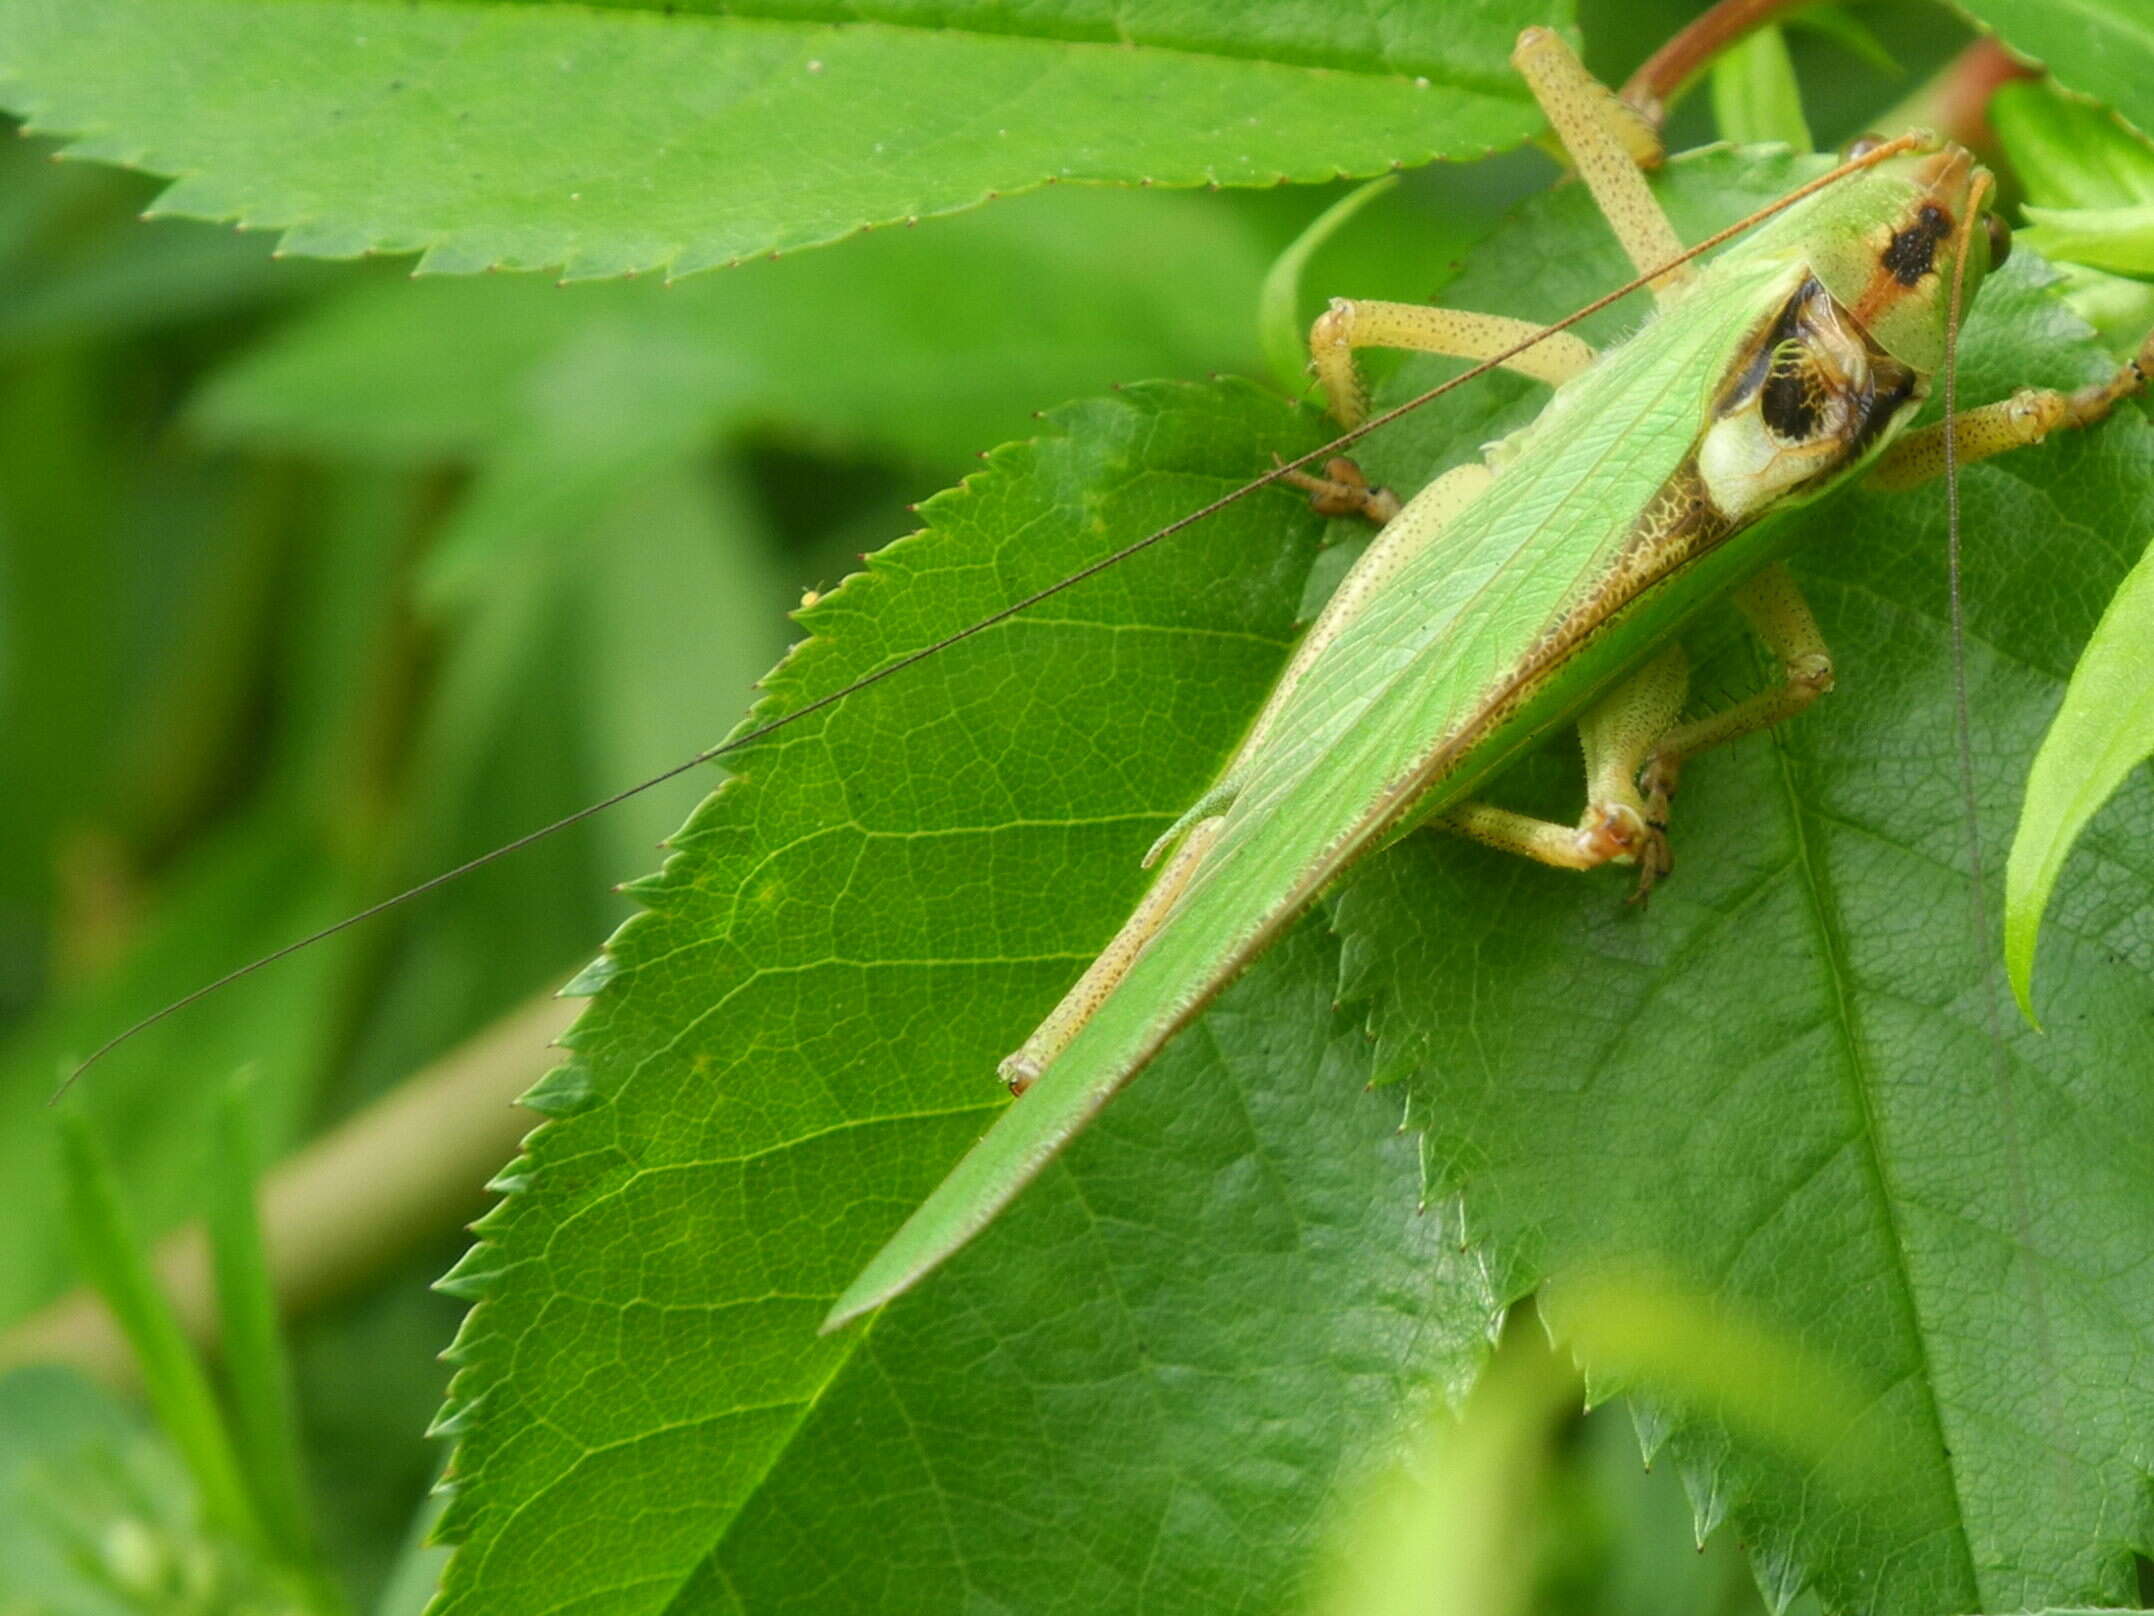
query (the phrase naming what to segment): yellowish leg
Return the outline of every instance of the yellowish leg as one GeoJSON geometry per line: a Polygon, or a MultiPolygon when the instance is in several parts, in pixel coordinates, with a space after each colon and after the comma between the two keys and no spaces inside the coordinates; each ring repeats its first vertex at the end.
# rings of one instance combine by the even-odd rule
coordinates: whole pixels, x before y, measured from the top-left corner
{"type": "MultiPolygon", "coordinates": [[[[2042,441],[2053,431],[2089,426],[2105,418],[2118,402],[2145,389],[2154,373],[2154,333],[2150,333],[2136,355],[2107,380],[2069,393],[2046,389],[2024,389],[2005,400],[1961,412],[1954,418],[1957,458],[1962,465],[2042,441]]],[[[1881,456],[1868,481],[1883,489],[1905,489],[1943,474],[1945,426],[1940,423],[1905,436],[1881,456]]]]}
{"type": "Polygon", "coordinates": [[[1637,785],[1639,771],[1678,718],[1687,692],[1688,662],[1680,646],[1671,644],[1619,685],[1581,719],[1579,727],[1586,758],[1587,805],[1577,825],[1565,825],[1483,803],[1465,803],[1433,822],[1435,826],[1551,866],[1585,871],[1609,863],[1641,865],[1641,891],[1668,869],[1665,842],[1637,785]]]}
{"type": "Polygon", "coordinates": [[[1381,528],[1397,517],[1403,508],[1396,495],[1387,488],[1372,486],[1355,462],[1345,457],[1335,457],[1327,461],[1320,475],[1292,469],[1285,473],[1284,480],[1309,492],[1311,509],[1327,517],[1357,516],[1381,528]]]}
{"type": "MultiPolygon", "coordinates": [[[[1644,181],[1643,169],[1658,164],[1661,144],[1647,119],[1594,79],[1560,37],[1544,28],[1529,28],[1520,35],[1512,57],[1625,251],[1641,274],[1671,261],[1685,248],[1644,181]]],[[[1650,285],[1661,301],[1690,278],[1687,264],[1656,277],[1650,285]]]]}
{"type": "MultiPolygon", "coordinates": [[[[1394,348],[1483,362],[1537,336],[1542,328],[1525,320],[1433,306],[1373,300],[1336,299],[1312,325],[1309,341],[1312,362],[1334,416],[1345,425],[1356,425],[1368,415],[1368,399],[1354,359],[1355,350],[1368,347],[1394,348]]],[[[1555,386],[1586,368],[1596,358],[1593,347],[1566,331],[1547,336],[1503,362],[1502,367],[1555,386]]]]}
{"type": "Polygon", "coordinates": [[[1801,713],[1833,684],[1832,661],[1812,613],[1784,566],[1775,563],[1730,596],[1758,637],[1781,659],[1783,679],[1774,686],[1707,718],[1677,723],[1687,690],[1687,662],[1678,646],[1664,650],[1583,717],[1579,725],[1587,760],[1588,805],[1577,826],[1563,825],[1481,803],[1464,804],[1433,823],[1441,827],[1551,866],[1583,870],[1614,862],[1639,866],[1637,897],[1643,898],[1672,866],[1665,834],[1670,802],[1684,761],[1698,754],[1801,713]]]}
{"type": "Polygon", "coordinates": [[[1695,755],[1771,726],[1801,713],[1834,685],[1833,661],[1812,612],[1784,565],[1775,563],[1733,592],[1730,598],[1759,638],[1781,661],[1781,682],[1713,715],[1673,727],[1653,750],[1641,776],[1649,823],[1664,828],[1683,764],[1695,755]]]}

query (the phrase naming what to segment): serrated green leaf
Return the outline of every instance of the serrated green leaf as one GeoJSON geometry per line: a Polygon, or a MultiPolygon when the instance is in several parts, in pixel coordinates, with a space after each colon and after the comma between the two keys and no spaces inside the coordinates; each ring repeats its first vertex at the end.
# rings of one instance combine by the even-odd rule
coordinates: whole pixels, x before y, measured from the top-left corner
{"type": "Polygon", "coordinates": [[[1540,123],[1506,61],[1521,26],[1568,21],[1566,0],[1476,0],[1357,18],[1301,0],[1020,10],[975,0],[932,6],[785,5],[767,17],[534,5],[257,0],[8,0],[0,9],[0,99],[82,155],[179,176],[160,210],[283,230],[285,250],[326,256],[421,251],[430,270],[560,266],[573,278],[660,269],[675,275],[955,209],[1058,181],[1246,185],[1329,179],[1514,145],[1540,123]]]}
{"type": "Polygon", "coordinates": [[[1956,0],[1954,5],[1981,26],[1996,33],[2013,52],[2045,66],[2063,88],[2109,106],[2144,133],[2154,133],[2154,16],[2140,0],[1956,0]]]}
{"type": "Polygon", "coordinates": [[[674,286],[634,281],[560,288],[531,277],[373,282],[321,303],[215,376],[191,404],[192,423],[221,443],[398,458],[520,449],[543,464],[601,442],[629,450],[747,427],[946,466],[1024,430],[1035,410],[1139,377],[1245,367],[1254,357],[1247,311],[1264,272],[1267,249],[1246,218],[1209,197],[1068,189],[951,220],[939,230],[874,234],[836,253],[764,263],[674,286]],[[834,349],[875,356],[868,371],[833,358],[834,349]]]}
{"type": "Polygon", "coordinates": [[[2154,750],[2154,670],[2149,652],[2154,646],[2154,552],[2149,552],[2124,580],[2087,644],[2030,771],[2007,867],[2004,929],[2006,961],[2019,1006],[2032,1020],[2032,976],[2040,925],[2068,855],[2095,814],[2154,750]]]}
{"type": "Polygon", "coordinates": [[[1491,1318],[1478,1269],[1448,1219],[1416,1213],[1414,1158],[1387,1097],[1365,1093],[1368,1049],[1358,1027],[1332,1013],[1337,948],[1310,925],[1227,994],[1203,1034],[1164,1057],[1156,1085],[1118,1110],[916,1308],[880,1319],[790,1442],[680,1605],[721,1584],[748,1610],[911,1613],[972,1607],[1048,1612],[1297,1608],[1316,1531],[1347,1479],[1391,1445],[1396,1427],[1437,1389],[1459,1388],[1483,1357],[1491,1318]]]}
{"type": "MultiPolygon", "coordinates": [[[[918,1609],[926,1587],[972,1585],[1019,1609],[1123,1604],[1148,1562],[1163,1589],[1277,1585],[1295,1572],[1292,1537],[1244,1521],[1307,1522],[1349,1434],[1389,1417],[1417,1337],[1457,1374],[1487,1326],[1485,1311],[1422,1311],[1433,1261],[1437,1226],[1367,1193],[1368,1155],[1396,1117],[1386,1101],[1355,1098],[1358,1040],[1309,1045],[1332,992],[1328,950],[1314,940],[1226,1009],[1156,1092],[938,1291],[936,1309],[837,1340],[814,1334],[829,1299],[1000,1103],[992,1063],[1108,931],[1142,879],[1136,856],[1218,758],[1283,654],[1318,526],[1296,499],[1255,499],[1046,610],[978,639],[739,758],[739,773],[673,841],[679,851],[609,950],[616,966],[571,1040],[594,1099],[533,1137],[519,1190],[483,1224],[494,1278],[458,1342],[454,1403],[485,1399],[457,1452],[449,1610],[545,1609],[588,1592],[578,1530],[594,1506],[624,1513],[604,1575],[638,1609],[753,1586],[758,1604],[918,1609]],[[1170,1478],[1235,1442],[1268,1456],[1241,1502],[1199,1502],[1170,1478]],[[925,1485],[979,1494],[964,1538],[902,1505],[925,1485]],[[1062,1487],[1008,1496],[1020,1452],[1057,1453],[1062,1487]],[[804,1530],[818,1557],[866,1557],[829,1582],[792,1564],[804,1530]],[[1337,1309],[1337,1345],[1308,1356],[1313,1295],[1337,1309]],[[1033,1512],[1075,1510],[1067,1531],[1037,1532],[1033,1512]],[[1342,1126],[1365,1141],[1335,1156],[1316,1143],[1342,1126]],[[1065,1318],[1061,1337],[1030,1329],[1044,1306],[1065,1318]],[[863,1430],[888,1467],[858,1463],[863,1430]]],[[[784,710],[1053,576],[1312,441],[1307,420],[1254,388],[1150,386],[1057,413],[1037,442],[1003,450],[962,490],[922,507],[929,526],[802,615],[814,636],[772,677],[766,713],[784,710]]]]}
{"type": "MultiPolygon", "coordinates": [[[[2145,1469],[2154,1434],[2137,1382],[2154,1296],[2135,1253],[2154,1240],[2154,1206],[2139,1168],[2154,1140],[2144,1029],[2154,1009],[2143,947],[2148,803],[2091,852],[2059,947],[2057,1032],[2047,1040],[2008,1025],[1987,939],[1974,937],[1954,736],[1939,493],[1848,496],[1809,519],[1817,538],[1794,561],[1838,658],[1837,692],[1804,718],[1687,770],[1673,825],[1679,870],[1645,912],[1623,904],[1619,881],[1579,881],[1466,846],[1419,837],[1371,864],[1338,901],[1350,998],[1370,1004],[1380,1070],[1403,1072],[1435,1187],[1459,1194],[1508,1295],[1608,1260],[1644,1262],[1745,1308],[1854,1377],[1913,1438],[1893,1449],[1904,1517],[1858,1507],[1714,1428],[1682,1427],[1673,1441],[1705,1523],[1737,1526],[1772,1604],[1814,1585],[1828,1610],[1931,1613],[2128,1596],[2130,1551],[2150,1538],[2145,1469]]],[[[2024,765],[2079,647],[2154,510],[2154,430],[2126,410],[2106,427],[1969,469],[1965,503],[1976,787],[1991,868],[2024,765]]],[[[2076,385],[2113,367],[2044,287],[2048,270],[2026,254],[1987,284],[1965,335],[1963,399],[1990,400],[2026,383],[2076,385]]],[[[1446,296],[1545,319],[1619,273],[1612,253],[1515,232],[1494,239],[1446,296]]],[[[1697,705],[1709,710],[1765,682],[1769,666],[1729,622],[1700,625],[1697,705]]],[[[1578,801],[1577,756],[1567,741],[1504,780],[1496,799],[1570,819],[1578,801]]],[[[1443,442],[1435,408],[1420,433],[1424,464],[1443,442]]],[[[1460,442],[1489,435],[1469,420],[1449,424],[1460,442]]]]}

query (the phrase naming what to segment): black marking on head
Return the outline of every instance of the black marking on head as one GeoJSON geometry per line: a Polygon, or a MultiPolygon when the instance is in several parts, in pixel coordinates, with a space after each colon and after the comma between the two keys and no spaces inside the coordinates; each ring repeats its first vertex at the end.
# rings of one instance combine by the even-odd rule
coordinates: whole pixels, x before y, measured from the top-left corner
{"type": "Polygon", "coordinates": [[[1917,211],[1913,223],[1893,236],[1881,256],[1882,267],[1902,286],[1914,287],[1932,270],[1938,245],[1952,233],[1952,219],[1946,211],[1933,202],[1924,202],[1917,211]]]}

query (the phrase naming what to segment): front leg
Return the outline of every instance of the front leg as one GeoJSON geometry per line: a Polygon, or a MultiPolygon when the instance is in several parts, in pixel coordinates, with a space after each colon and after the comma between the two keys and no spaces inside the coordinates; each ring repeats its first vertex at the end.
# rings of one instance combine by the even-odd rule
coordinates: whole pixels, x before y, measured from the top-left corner
{"type": "MultiPolygon", "coordinates": [[[[2144,390],[2154,375],[2154,333],[2149,334],[2134,357],[2107,380],[2067,393],[2050,389],[2025,389],[2002,401],[1959,412],[1953,423],[1957,462],[1966,464],[2043,441],[2053,431],[2087,427],[2105,419],[2117,403],[2144,390]]],[[[1881,456],[1869,478],[1870,484],[1889,491],[1914,487],[1944,472],[1945,424],[1939,423],[1904,436],[1881,456]]]]}
{"type": "Polygon", "coordinates": [[[1501,360],[1502,367],[1555,387],[1591,365],[1597,355],[1591,345],[1567,331],[1541,335],[1542,327],[1525,320],[1429,305],[1337,298],[1313,324],[1309,336],[1311,364],[1322,385],[1331,412],[1343,425],[1356,426],[1370,411],[1354,355],[1359,348],[1380,347],[1485,362],[1530,341],[1532,345],[1501,360]]]}
{"type": "MultiPolygon", "coordinates": [[[[1644,170],[1659,163],[1662,149],[1650,121],[1593,78],[1563,40],[1548,29],[1536,27],[1521,32],[1511,60],[1522,74],[1622,247],[1640,274],[1656,270],[1680,257],[1684,245],[1644,181],[1644,170]]],[[[1650,284],[1656,300],[1664,303],[1692,278],[1692,269],[1685,263],[1659,273],[1650,284]]]]}

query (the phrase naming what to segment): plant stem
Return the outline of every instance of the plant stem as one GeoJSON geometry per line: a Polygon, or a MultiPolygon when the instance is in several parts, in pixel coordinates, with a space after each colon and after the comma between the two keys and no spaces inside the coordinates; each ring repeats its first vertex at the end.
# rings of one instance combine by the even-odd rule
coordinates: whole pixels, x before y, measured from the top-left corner
{"type": "MultiPolygon", "coordinates": [[[[547,993],[508,1014],[285,1162],[265,1180],[262,1197],[263,1245],[270,1287],[287,1318],[357,1289],[421,1242],[485,1206],[485,1185],[536,1122],[512,1101],[551,1065],[550,1047],[581,1007],[547,993]]],[[[130,1388],[140,1383],[129,1350],[99,1298],[85,1288],[58,1299],[0,1337],[0,1368],[33,1361],[66,1363],[107,1383],[130,1388]]],[[[153,1262],[157,1278],[187,1336],[214,1345],[219,1330],[205,1232],[197,1224],[171,1234],[158,1245],[153,1262]]]]}

